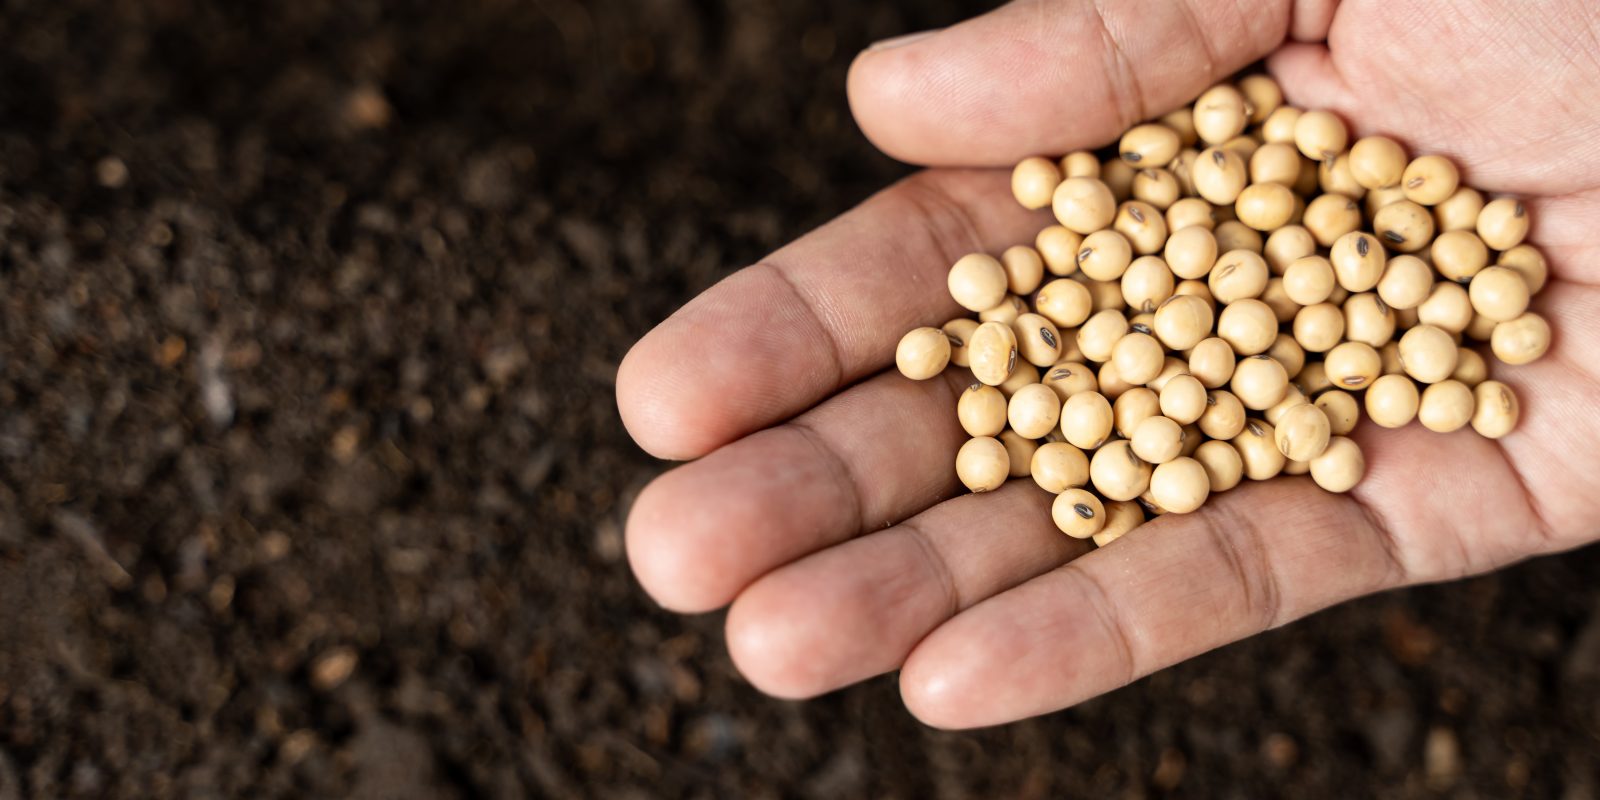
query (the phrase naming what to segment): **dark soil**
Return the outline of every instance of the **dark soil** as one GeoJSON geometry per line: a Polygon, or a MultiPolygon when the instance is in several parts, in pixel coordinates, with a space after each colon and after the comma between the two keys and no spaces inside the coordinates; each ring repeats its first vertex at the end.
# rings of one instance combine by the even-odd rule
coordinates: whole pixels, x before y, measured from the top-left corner
{"type": "Polygon", "coordinates": [[[1372,598],[1180,666],[1068,712],[996,730],[955,735],[927,730],[903,712],[889,678],[802,705],[768,700],[739,680],[724,652],[717,615],[685,619],[656,610],[629,577],[620,545],[628,499],[659,469],[620,429],[612,397],[615,366],[632,341],[698,290],[907,171],[873,152],[851,124],[841,90],[849,56],[872,39],[958,20],[982,3],[817,1],[248,2],[36,0],[5,4],[0,31],[0,797],[311,797],[924,797],[1453,795],[1595,798],[1600,787],[1600,550],[1543,560],[1492,577],[1372,598]]]}

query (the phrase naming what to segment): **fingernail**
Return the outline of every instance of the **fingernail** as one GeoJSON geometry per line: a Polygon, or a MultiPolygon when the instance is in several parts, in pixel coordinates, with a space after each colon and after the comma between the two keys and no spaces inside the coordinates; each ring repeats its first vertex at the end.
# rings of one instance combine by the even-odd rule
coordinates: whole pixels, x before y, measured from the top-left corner
{"type": "Polygon", "coordinates": [[[904,35],[874,42],[866,48],[866,52],[878,52],[897,48],[917,42],[938,33],[942,29],[934,29],[904,35]]]}

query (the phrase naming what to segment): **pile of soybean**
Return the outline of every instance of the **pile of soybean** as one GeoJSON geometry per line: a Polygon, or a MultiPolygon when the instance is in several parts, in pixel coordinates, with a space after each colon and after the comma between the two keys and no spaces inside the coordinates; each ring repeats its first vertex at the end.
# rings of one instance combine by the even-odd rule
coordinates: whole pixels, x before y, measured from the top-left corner
{"type": "Polygon", "coordinates": [[[1418,423],[1444,433],[1470,426],[1484,437],[1503,437],[1517,425],[1520,405],[1512,388],[1490,379],[1478,343],[1507,365],[1528,364],[1548,351],[1552,331],[1527,305],[1547,280],[1543,254],[1523,241],[1530,226],[1526,207],[1516,197],[1489,198],[1462,183],[1454,163],[1436,154],[1410,158],[1399,142],[1377,135],[1350,142],[1346,125],[1331,112],[1288,107],[1272,78],[1253,74],[1207,90],[1192,105],[1126,131],[1114,152],[1027,158],[1012,171],[1012,194],[1026,209],[1052,208],[1056,220],[1027,245],[962,257],[948,272],[948,289],[957,303],[976,314],[906,333],[895,353],[899,370],[913,380],[933,379],[948,367],[970,370],[972,382],[959,396],[956,412],[970,438],[956,455],[956,475],[973,492],[992,491],[1009,478],[1030,478],[1057,497],[1051,515],[1063,533],[1105,545],[1157,514],[1191,512],[1243,480],[1306,474],[1328,492],[1347,492],[1363,478],[1366,460],[1349,435],[1363,415],[1387,429],[1418,423]]]}

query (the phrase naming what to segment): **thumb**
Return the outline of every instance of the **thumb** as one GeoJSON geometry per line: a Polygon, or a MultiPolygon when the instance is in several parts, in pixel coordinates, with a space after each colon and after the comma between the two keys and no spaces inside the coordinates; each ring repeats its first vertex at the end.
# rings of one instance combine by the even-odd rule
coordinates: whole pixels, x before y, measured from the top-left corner
{"type": "Polygon", "coordinates": [[[1290,0],[1018,0],[989,13],[929,35],[902,37],[867,49],[853,63],[847,84],[853,113],[864,133],[884,152],[903,161],[932,165],[1008,165],[1030,155],[1053,154],[1103,144],[1133,124],[1176,108],[1219,80],[1270,52],[1286,38],[1290,23],[1290,0]]]}

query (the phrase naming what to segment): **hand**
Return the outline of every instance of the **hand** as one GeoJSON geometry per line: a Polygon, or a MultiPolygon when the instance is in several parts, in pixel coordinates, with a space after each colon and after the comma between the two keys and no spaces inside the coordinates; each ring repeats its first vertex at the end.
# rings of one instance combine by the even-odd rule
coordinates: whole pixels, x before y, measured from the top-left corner
{"type": "Polygon", "coordinates": [[[1176,662],[1368,592],[1468,575],[1595,540],[1600,528],[1600,418],[1593,403],[1600,367],[1600,114],[1588,99],[1600,94],[1600,9],[1582,0],[1495,9],[1480,1],[1443,13],[1423,0],[1099,2],[1017,2],[961,25],[860,56],[850,75],[851,102],[864,132],[888,154],[926,164],[1006,167],[1028,154],[1057,154],[1106,142],[1137,121],[1161,114],[1262,56],[1294,105],[1334,109],[1359,133],[1393,134],[1413,152],[1450,155],[1474,187],[1526,197],[1553,278],[1533,303],[1557,332],[1549,355],[1530,366],[1491,369],[1521,394],[1522,425],[1504,440],[1362,425],[1355,436],[1368,457],[1367,479],[1348,495],[1327,495],[1302,476],[1248,484],[1214,498],[1197,514],[1165,516],[1094,552],[1053,529],[1048,495],[1026,479],[985,495],[959,494],[951,464],[964,435],[954,419],[954,379],[911,383],[893,372],[894,343],[910,327],[941,324],[960,311],[944,291],[944,272],[959,255],[1029,242],[1049,217],[1020,210],[1008,195],[1008,171],[933,169],[914,176],[697,297],[633,348],[618,373],[619,406],[630,433],[660,458],[699,459],[659,477],[637,499],[627,529],[628,554],[641,583],[663,606],[688,613],[732,605],[726,629],[733,661],[758,688],[781,697],[809,697],[897,668],[906,706],[931,726],[966,727],[1000,723],[1069,706],[1176,662]]]}

